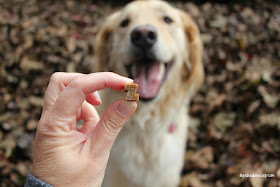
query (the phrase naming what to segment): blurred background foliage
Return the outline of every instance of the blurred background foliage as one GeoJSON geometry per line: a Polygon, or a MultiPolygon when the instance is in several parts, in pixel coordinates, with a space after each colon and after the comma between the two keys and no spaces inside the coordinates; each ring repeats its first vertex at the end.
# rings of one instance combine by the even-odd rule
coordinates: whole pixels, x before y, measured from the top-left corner
{"type": "MultiPolygon", "coordinates": [[[[184,168],[182,172],[181,186],[219,186],[251,186],[255,187],[266,186],[271,187],[280,186],[280,78],[280,6],[278,0],[268,1],[210,1],[169,1],[172,5],[189,12],[199,26],[204,44],[203,60],[205,67],[206,77],[204,85],[192,101],[190,109],[191,120],[184,168]],[[270,173],[276,176],[272,178],[240,178],[239,173],[270,173]]],[[[98,29],[104,21],[105,17],[121,7],[126,1],[77,1],[71,0],[61,1],[16,0],[10,1],[0,0],[0,155],[0,186],[23,186],[26,174],[32,171],[32,142],[41,113],[44,93],[51,74],[57,71],[89,73],[93,72],[95,62],[93,45],[98,29]]]]}

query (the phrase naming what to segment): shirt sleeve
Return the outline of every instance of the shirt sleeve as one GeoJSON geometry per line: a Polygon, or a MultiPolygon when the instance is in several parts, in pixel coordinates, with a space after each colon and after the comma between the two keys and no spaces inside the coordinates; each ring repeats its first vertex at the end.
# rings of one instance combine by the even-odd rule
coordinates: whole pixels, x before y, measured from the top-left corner
{"type": "Polygon", "coordinates": [[[31,174],[28,174],[26,178],[26,182],[24,186],[25,187],[53,187],[53,186],[37,178],[31,174]]]}

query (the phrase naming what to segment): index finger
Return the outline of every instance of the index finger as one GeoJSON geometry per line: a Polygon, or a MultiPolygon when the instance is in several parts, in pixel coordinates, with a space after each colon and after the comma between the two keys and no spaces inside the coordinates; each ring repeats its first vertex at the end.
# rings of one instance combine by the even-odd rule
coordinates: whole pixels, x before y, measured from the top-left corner
{"type": "Polygon", "coordinates": [[[83,75],[80,73],[71,73],[59,72],[55,72],[51,77],[47,88],[45,93],[44,100],[43,114],[53,105],[60,94],[71,81],[73,78],[79,75],[83,75]]]}
{"type": "Polygon", "coordinates": [[[133,82],[134,81],[130,79],[111,72],[101,72],[99,73],[94,73],[86,75],[83,74],[75,76],[62,92],[55,102],[50,111],[53,117],[57,116],[59,119],[64,118],[72,118],[76,113],[80,106],[81,106],[87,95],[96,91],[104,89],[106,87],[116,90],[122,90],[125,84],[133,82]]]}

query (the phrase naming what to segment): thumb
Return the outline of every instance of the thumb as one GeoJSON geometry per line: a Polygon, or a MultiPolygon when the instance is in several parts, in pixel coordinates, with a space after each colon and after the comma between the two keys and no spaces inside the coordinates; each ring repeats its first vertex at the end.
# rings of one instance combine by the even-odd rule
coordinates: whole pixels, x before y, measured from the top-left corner
{"type": "Polygon", "coordinates": [[[117,100],[110,105],[103,114],[92,135],[92,151],[97,152],[102,156],[103,154],[101,153],[108,154],[109,156],[110,151],[115,140],[127,119],[133,114],[137,107],[137,103],[135,101],[117,100]]]}

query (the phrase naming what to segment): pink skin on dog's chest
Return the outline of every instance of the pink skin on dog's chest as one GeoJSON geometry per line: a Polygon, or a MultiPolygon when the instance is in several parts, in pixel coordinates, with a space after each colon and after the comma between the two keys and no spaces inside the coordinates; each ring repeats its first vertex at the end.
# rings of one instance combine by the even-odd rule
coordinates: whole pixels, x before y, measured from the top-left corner
{"type": "Polygon", "coordinates": [[[174,132],[176,125],[173,123],[172,122],[169,126],[168,130],[168,134],[169,132],[170,134],[174,132]]]}

